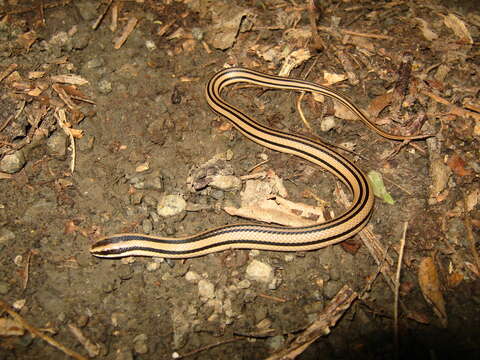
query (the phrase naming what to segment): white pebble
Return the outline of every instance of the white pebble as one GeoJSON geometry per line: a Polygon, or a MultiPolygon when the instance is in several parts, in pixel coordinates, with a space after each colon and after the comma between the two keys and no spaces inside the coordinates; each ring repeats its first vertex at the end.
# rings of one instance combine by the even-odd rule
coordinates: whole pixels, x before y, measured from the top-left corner
{"type": "Polygon", "coordinates": [[[238,287],[242,289],[247,289],[251,286],[251,282],[249,280],[245,279],[243,280],[242,280],[238,283],[238,287]]]}
{"type": "Polygon", "coordinates": [[[201,276],[197,273],[193,271],[188,271],[185,275],[185,279],[190,282],[196,283],[201,280],[201,276]]]}
{"type": "Polygon", "coordinates": [[[265,263],[261,262],[257,260],[253,260],[247,267],[246,272],[246,277],[251,280],[260,282],[265,283],[271,283],[274,279],[274,271],[273,267],[265,263]]]}
{"type": "Polygon", "coordinates": [[[325,117],[324,117],[320,125],[320,128],[322,132],[327,132],[332,129],[336,127],[336,122],[334,117],[332,116],[327,116],[325,117]]]}
{"type": "Polygon", "coordinates": [[[166,195],[159,203],[157,207],[157,212],[159,216],[167,217],[179,214],[185,210],[187,204],[181,195],[166,195]]]}
{"type": "Polygon", "coordinates": [[[214,286],[215,285],[207,280],[201,279],[198,283],[198,289],[200,297],[206,299],[213,299],[215,295],[214,286]]]}
{"type": "Polygon", "coordinates": [[[146,268],[147,270],[152,272],[155,271],[160,267],[160,263],[155,262],[151,262],[147,264],[146,268]]]}

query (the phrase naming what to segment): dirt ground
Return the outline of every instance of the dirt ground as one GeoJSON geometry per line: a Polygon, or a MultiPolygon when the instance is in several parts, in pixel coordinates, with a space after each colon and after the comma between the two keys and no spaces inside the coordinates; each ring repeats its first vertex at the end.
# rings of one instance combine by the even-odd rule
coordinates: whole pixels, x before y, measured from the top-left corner
{"type": "Polygon", "coordinates": [[[350,1],[236,0],[36,1],[0,0],[0,359],[63,359],[68,357],[110,359],[370,359],[375,358],[480,359],[480,264],[479,257],[480,207],[480,13],[473,2],[350,1]],[[388,195],[376,199],[374,212],[366,231],[343,243],[311,252],[287,253],[252,250],[232,250],[184,260],[138,257],[111,260],[93,257],[88,250],[100,237],[115,233],[134,232],[176,237],[243,220],[225,213],[224,206],[240,206],[246,175],[276,174],[285,187],[290,200],[315,206],[327,203],[322,211],[329,219],[346,208],[337,200],[346,189],[331,175],[304,160],[269,150],[247,140],[224,119],[210,111],[204,96],[205,83],[218,71],[232,65],[326,84],[346,95],[386,132],[398,134],[434,134],[426,140],[402,143],[382,138],[341,109],[336,102],[293,92],[238,86],[223,92],[226,99],[267,126],[322,139],[357,164],[366,173],[379,172],[388,195]],[[192,179],[210,160],[221,158],[220,167],[242,184],[234,188],[205,186],[192,190],[192,179]],[[174,199],[173,214],[164,214],[166,199],[174,199]],[[59,343],[51,345],[34,332],[48,335],[59,343]],[[313,322],[314,335],[301,342],[313,322]],[[312,127],[302,123],[298,107],[312,127]]]}

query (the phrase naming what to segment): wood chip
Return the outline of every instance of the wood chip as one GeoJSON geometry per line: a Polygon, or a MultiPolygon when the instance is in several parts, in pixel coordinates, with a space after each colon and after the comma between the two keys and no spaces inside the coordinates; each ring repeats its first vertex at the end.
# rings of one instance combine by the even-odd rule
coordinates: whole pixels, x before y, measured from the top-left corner
{"type": "Polygon", "coordinates": [[[138,23],[138,19],[134,17],[133,17],[131,18],[130,18],[121,35],[121,36],[114,41],[114,48],[116,49],[120,49],[127,39],[128,37],[134,29],[137,23],[138,23]]]}
{"type": "Polygon", "coordinates": [[[61,75],[54,75],[49,78],[54,82],[61,83],[65,83],[75,85],[84,85],[90,83],[85,79],[79,75],[73,74],[65,74],[61,75]]]}
{"type": "Polygon", "coordinates": [[[418,279],[421,291],[426,301],[432,306],[435,313],[439,318],[442,325],[446,327],[448,323],[444,297],[441,289],[441,285],[434,259],[430,257],[424,257],[421,261],[418,272],[418,279]]]}

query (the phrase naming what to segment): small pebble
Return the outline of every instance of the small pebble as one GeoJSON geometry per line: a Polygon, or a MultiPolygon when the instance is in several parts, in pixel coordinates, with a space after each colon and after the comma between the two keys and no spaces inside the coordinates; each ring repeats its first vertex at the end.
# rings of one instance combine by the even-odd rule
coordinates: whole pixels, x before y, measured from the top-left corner
{"type": "Polygon", "coordinates": [[[153,224],[151,220],[149,219],[144,219],[142,223],[142,228],[144,233],[148,234],[152,233],[153,229],[153,224]]]}
{"type": "Polygon", "coordinates": [[[189,271],[185,274],[185,278],[187,281],[195,283],[201,280],[201,276],[197,273],[193,271],[189,271]]]}
{"type": "Polygon", "coordinates": [[[132,278],[133,274],[133,269],[131,266],[125,265],[121,265],[118,270],[117,273],[118,273],[118,277],[122,280],[128,280],[132,278]]]}
{"type": "Polygon", "coordinates": [[[155,44],[152,40],[146,40],[145,42],[145,46],[148,50],[152,51],[156,49],[157,48],[155,44]]]}
{"type": "Polygon", "coordinates": [[[325,284],[324,290],[324,294],[327,299],[331,299],[332,298],[337,294],[341,287],[341,283],[336,281],[331,280],[325,284]]]}
{"type": "Polygon", "coordinates": [[[165,217],[173,216],[182,213],[185,209],[187,204],[181,195],[166,195],[160,202],[157,207],[157,211],[158,215],[165,217]]]}
{"type": "Polygon", "coordinates": [[[158,200],[154,197],[150,195],[145,195],[143,198],[143,204],[150,207],[156,207],[158,203],[158,200]]]}
{"type": "Polygon", "coordinates": [[[141,202],[143,198],[143,194],[140,192],[136,192],[132,194],[131,193],[130,199],[130,203],[133,205],[139,205],[141,202]]]}
{"type": "Polygon", "coordinates": [[[163,191],[163,182],[161,177],[159,176],[147,176],[144,182],[144,189],[151,190],[163,191]]]}
{"type": "Polygon", "coordinates": [[[113,87],[111,82],[105,79],[101,79],[98,84],[98,88],[100,92],[101,93],[105,95],[111,93],[113,87]]]}
{"type": "Polygon", "coordinates": [[[320,127],[321,131],[326,132],[327,132],[336,127],[336,122],[334,117],[332,116],[326,116],[328,117],[324,117],[321,123],[320,127]]]}
{"type": "Polygon", "coordinates": [[[214,190],[210,195],[213,199],[218,200],[222,200],[224,197],[224,192],[221,190],[214,190]]]}
{"type": "Polygon", "coordinates": [[[147,162],[143,163],[137,166],[135,169],[136,172],[144,172],[148,170],[149,170],[149,164],[150,163],[147,162]]]}
{"type": "Polygon", "coordinates": [[[149,125],[147,129],[147,133],[149,138],[152,143],[159,145],[163,145],[165,142],[168,136],[168,129],[165,128],[165,123],[164,119],[160,118],[160,119],[155,120],[151,123],[149,125]]]}
{"type": "Polygon", "coordinates": [[[215,297],[214,284],[205,279],[201,279],[198,283],[198,289],[200,297],[206,299],[212,299],[215,297]]]}
{"type": "Polygon", "coordinates": [[[258,323],[257,323],[256,327],[261,330],[265,330],[270,328],[272,324],[272,322],[269,318],[265,318],[258,323]]]}
{"type": "Polygon", "coordinates": [[[194,39],[200,41],[203,39],[203,31],[202,29],[197,27],[193,27],[191,31],[191,33],[194,39]]]}
{"type": "Polygon", "coordinates": [[[48,154],[58,159],[65,160],[67,153],[67,137],[65,133],[61,132],[54,132],[48,139],[46,143],[47,149],[48,154]]]}
{"type": "Polygon", "coordinates": [[[76,324],[79,328],[83,328],[84,327],[88,324],[89,318],[87,315],[83,314],[79,316],[78,317],[76,320],[76,324]]]}
{"type": "Polygon", "coordinates": [[[96,57],[92,59],[88,61],[87,61],[84,67],[88,69],[91,69],[98,68],[104,65],[104,63],[105,63],[103,59],[99,57],[96,57]]]}
{"type": "Polygon", "coordinates": [[[266,341],[269,348],[274,351],[277,350],[281,349],[284,345],[285,344],[285,340],[283,336],[282,335],[278,335],[267,339],[267,341],[266,341]]]}
{"type": "Polygon", "coordinates": [[[0,171],[5,173],[12,174],[17,172],[22,169],[26,162],[26,160],[23,151],[20,150],[15,152],[14,153],[5,155],[0,161],[0,171]]]}
{"type": "Polygon", "coordinates": [[[256,281],[268,284],[274,280],[274,269],[268,264],[261,262],[257,260],[253,260],[247,267],[246,272],[246,277],[250,280],[256,281]]]}
{"type": "Polygon", "coordinates": [[[85,152],[93,149],[93,146],[95,141],[95,137],[91,135],[86,135],[76,141],[76,143],[78,151],[83,152],[85,152]]]}
{"type": "Polygon", "coordinates": [[[238,287],[242,289],[247,289],[251,287],[251,282],[249,280],[245,279],[243,280],[242,280],[238,283],[238,287]]]}
{"type": "Polygon", "coordinates": [[[147,342],[148,338],[146,334],[139,334],[133,339],[134,345],[134,349],[135,353],[140,354],[146,354],[148,351],[148,347],[147,342]]]}
{"type": "Polygon", "coordinates": [[[115,354],[115,360],[134,360],[133,354],[132,354],[131,350],[127,349],[118,349],[115,354]]]}
{"type": "Polygon", "coordinates": [[[4,244],[11,240],[15,239],[15,233],[10,230],[6,228],[0,228],[0,245],[3,244],[4,244]]]}
{"type": "Polygon", "coordinates": [[[7,282],[3,281],[0,281],[0,295],[4,295],[8,294],[9,290],[10,290],[10,286],[7,282]]]}
{"type": "Polygon", "coordinates": [[[147,271],[153,272],[154,271],[158,270],[160,267],[160,263],[153,262],[149,262],[151,263],[148,263],[146,267],[147,271]]]}
{"type": "Polygon", "coordinates": [[[211,187],[222,190],[231,191],[240,190],[242,187],[242,181],[238,177],[231,175],[216,175],[213,179],[209,184],[211,187]]]}

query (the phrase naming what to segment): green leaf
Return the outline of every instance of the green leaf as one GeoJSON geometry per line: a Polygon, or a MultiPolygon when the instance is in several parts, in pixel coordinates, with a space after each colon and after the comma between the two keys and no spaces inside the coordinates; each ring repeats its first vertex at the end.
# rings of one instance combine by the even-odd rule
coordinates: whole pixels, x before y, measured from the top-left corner
{"type": "Polygon", "coordinates": [[[393,205],[395,202],[391,195],[390,195],[385,187],[382,177],[382,173],[373,170],[368,173],[368,178],[369,178],[372,185],[375,196],[379,197],[379,198],[383,199],[383,201],[391,205],[393,205]]]}

